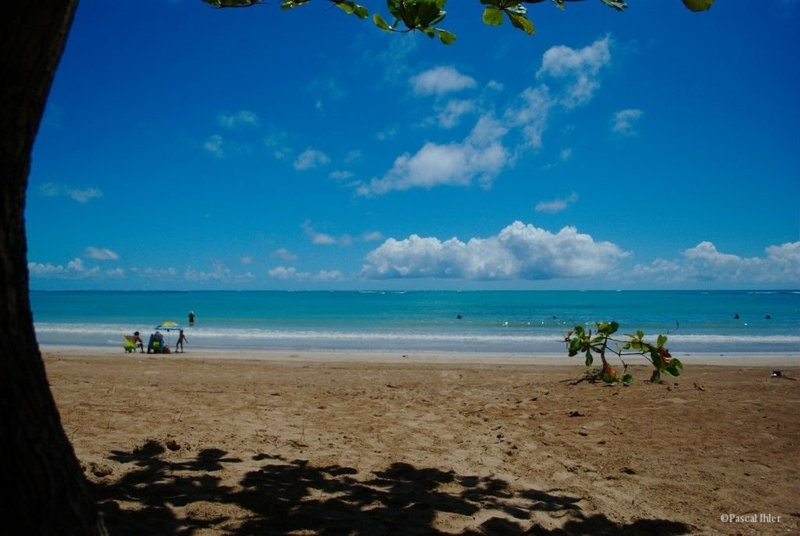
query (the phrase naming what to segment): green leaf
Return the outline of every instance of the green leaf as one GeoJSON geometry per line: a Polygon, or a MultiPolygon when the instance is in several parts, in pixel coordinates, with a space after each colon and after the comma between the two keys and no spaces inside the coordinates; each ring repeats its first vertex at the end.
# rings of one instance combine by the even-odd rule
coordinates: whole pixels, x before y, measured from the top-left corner
{"type": "Polygon", "coordinates": [[[644,332],[641,330],[637,330],[637,338],[641,340],[642,339],[644,338],[644,332]]]}
{"type": "Polygon", "coordinates": [[[281,5],[281,8],[285,10],[289,9],[293,9],[299,7],[304,4],[311,0],[284,0],[281,5]]]}
{"type": "Polygon", "coordinates": [[[535,27],[533,23],[526,17],[528,16],[513,13],[508,10],[506,11],[513,26],[523,31],[529,35],[535,35],[535,27]]]}
{"type": "Polygon", "coordinates": [[[498,26],[502,24],[503,18],[502,11],[493,6],[487,6],[484,11],[482,18],[483,22],[487,25],[494,26],[498,26]]]}
{"type": "Polygon", "coordinates": [[[676,359],[672,359],[668,365],[661,370],[663,370],[672,376],[676,377],[680,375],[680,371],[684,368],[680,361],[676,359]]]}
{"type": "Polygon", "coordinates": [[[258,3],[260,3],[260,0],[203,0],[204,2],[219,8],[234,7],[249,7],[258,3]]]}
{"type": "Polygon", "coordinates": [[[628,7],[628,6],[624,0],[602,0],[603,3],[619,11],[622,11],[628,7]]]}
{"type": "Polygon", "coordinates": [[[609,336],[616,332],[619,327],[619,323],[611,321],[613,322],[603,322],[597,323],[598,332],[604,335],[609,336]]]}
{"type": "Polygon", "coordinates": [[[442,43],[446,45],[449,45],[455,42],[457,36],[453,33],[448,31],[437,29],[437,33],[442,43]]]}
{"type": "Polygon", "coordinates": [[[602,380],[607,384],[611,384],[616,382],[616,377],[608,372],[604,372],[602,376],[602,380]]]}
{"type": "Polygon", "coordinates": [[[387,0],[387,7],[389,11],[396,20],[401,20],[403,15],[403,3],[399,0],[387,0]]]}
{"type": "Polygon", "coordinates": [[[667,336],[663,335],[659,335],[657,341],[657,347],[662,348],[667,341],[667,336]]]}
{"type": "Polygon", "coordinates": [[[368,16],[368,12],[367,8],[349,0],[334,0],[335,5],[344,11],[348,14],[352,14],[357,16],[362,19],[364,19],[368,16]]]}
{"type": "Polygon", "coordinates": [[[376,26],[381,29],[387,31],[391,31],[392,29],[390,25],[383,19],[381,15],[374,13],[373,16],[373,21],[376,26]]]}
{"type": "Polygon", "coordinates": [[[714,1],[715,0],[683,0],[684,5],[690,10],[694,12],[705,11],[710,9],[714,1]]]}
{"type": "Polygon", "coordinates": [[[634,378],[631,374],[625,374],[622,379],[623,386],[624,385],[629,385],[633,382],[634,378]]]}
{"type": "Polygon", "coordinates": [[[588,350],[586,354],[585,364],[587,367],[592,365],[593,361],[593,358],[590,352],[588,350]]]}

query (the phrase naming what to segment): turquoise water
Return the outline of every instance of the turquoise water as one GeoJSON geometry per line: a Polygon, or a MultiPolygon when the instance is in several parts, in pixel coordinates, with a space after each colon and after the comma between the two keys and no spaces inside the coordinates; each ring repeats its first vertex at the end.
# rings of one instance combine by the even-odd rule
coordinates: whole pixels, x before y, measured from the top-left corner
{"type": "MultiPolygon", "coordinates": [[[[186,327],[187,349],[261,349],[409,351],[416,350],[527,354],[564,353],[563,335],[576,324],[591,327],[595,321],[616,320],[624,333],[642,329],[647,335],[668,334],[673,354],[750,352],[767,353],[800,353],[800,291],[468,291],[348,292],[220,291],[158,292],[32,291],[31,298],[39,343],[55,345],[119,346],[122,334],[139,330],[146,338],[160,322],[172,320],[186,327]],[[187,326],[188,311],[196,312],[195,325],[187,326]]],[[[168,342],[178,336],[171,331],[168,342]]]]}

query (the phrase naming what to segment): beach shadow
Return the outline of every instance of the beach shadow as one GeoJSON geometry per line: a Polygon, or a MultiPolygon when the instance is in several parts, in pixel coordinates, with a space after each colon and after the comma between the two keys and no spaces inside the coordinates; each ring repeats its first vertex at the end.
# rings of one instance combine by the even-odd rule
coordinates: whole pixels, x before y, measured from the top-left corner
{"type": "Polygon", "coordinates": [[[207,449],[199,452],[194,460],[176,463],[164,460],[165,447],[154,441],[130,453],[114,451],[109,459],[136,466],[118,480],[91,484],[92,491],[110,533],[120,536],[145,534],[190,535],[212,527],[219,532],[238,536],[296,533],[327,535],[358,535],[389,534],[417,535],[442,534],[435,527],[436,516],[449,515],[484,519],[477,527],[462,533],[472,535],[518,535],[647,534],[676,535],[689,533],[692,526],[667,520],[640,520],[630,524],[619,524],[601,514],[585,515],[579,504],[582,499],[556,490],[514,490],[502,479],[463,475],[434,468],[418,468],[405,463],[394,463],[385,469],[363,476],[357,469],[335,465],[319,467],[299,459],[290,460],[281,456],[262,454],[252,459],[261,465],[257,470],[246,472],[235,488],[224,485],[214,473],[224,466],[243,462],[218,449],[207,449]],[[549,530],[531,522],[538,513],[566,520],[560,529],[549,530]],[[228,519],[228,506],[234,506],[243,512],[241,524],[228,519]],[[184,517],[177,518],[172,507],[187,506],[184,517]]]}

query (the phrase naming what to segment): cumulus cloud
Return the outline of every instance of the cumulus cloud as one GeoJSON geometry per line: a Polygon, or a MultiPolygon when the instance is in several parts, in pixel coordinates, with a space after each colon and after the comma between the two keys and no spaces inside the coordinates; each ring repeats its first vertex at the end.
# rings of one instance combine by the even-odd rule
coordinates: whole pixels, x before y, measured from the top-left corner
{"type": "MultiPolygon", "coordinates": [[[[610,38],[605,37],[584,48],[576,49],[564,46],[553,47],[544,53],[537,77],[542,82],[534,87],[525,88],[506,108],[494,113],[479,113],[476,101],[464,99],[451,101],[438,111],[436,118],[438,126],[447,129],[453,127],[467,114],[476,113],[478,120],[469,135],[461,141],[442,142],[428,141],[414,152],[406,152],[395,159],[391,168],[386,173],[367,182],[357,181],[352,183],[358,196],[371,196],[418,188],[429,189],[440,185],[469,186],[476,182],[487,188],[505,167],[513,164],[516,158],[525,150],[541,149],[550,116],[555,109],[568,111],[577,106],[586,104],[599,86],[600,71],[611,61],[610,38]],[[552,89],[544,81],[556,82],[556,89],[552,89]],[[516,147],[509,145],[505,138],[510,138],[516,147]]],[[[462,90],[476,86],[474,79],[466,77],[451,67],[440,67],[425,72],[411,79],[416,92],[420,94],[444,94],[449,91],[462,90]]],[[[570,153],[563,153],[561,158],[568,158],[570,153]]]]}
{"type": "Polygon", "coordinates": [[[553,213],[553,214],[561,212],[566,209],[570,205],[578,201],[579,197],[576,192],[571,192],[566,198],[559,198],[549,201],[541,201],[535,206],[535,212],[553,213]]]}
{"type": "Polygon", "coordinates": [[[102,270],[96,266],[88,268],[80,258],[76,258],[63,265],[56,265],[49,263],[40,263],[32,262],[28,263],[28,267],[29,273],[32,278],[73,279],[119,279],[125,277],[125,270],[118,268],[107,270],[102,270]]]}
{"type": "Polygon", "coordinates": [[[636,134],[636,130],[635,128],[638,121],[643,116],[643,111],[638,109],[625,109],[616,112],[613,117],[612,126],[612,131],[621,135],[630,136],[636,134]]]}
{"type": "Polygon", "coordinates": [[[674,260],[657,259],[648,265],[635,265],[633,273],[639,278],[662,284],[680,284],[704,282],[719,282],[727,284],[800,284],[800,241],[770,246],[765,249],[765,255],[761,257],[744,257],[719,251],[712,242],[704,241],[682,252],[681,258],[674,260]]]}
{"type": "Polygon", "coordinates": [[[464,242],[455,237],[444,241],[437,238],[412,235],[402,240],[391,238],[367,255],[361,274],[369,278],[426,277],[483,280],[578,278],[605,274],[614,269],[618,262],[630,254],[609,242],[597,242],[589,235],[578,233],[574,227],[565,227],[555,234],[528,224],[516,221],[494,236],[486,238],[472,238],[464,242]]]}
{"type": "Polygon", "coordinates": [[[119,255],[113,251],[107,248],[100,248],[93,246],[88,246],[84,251],[84,255],[88,258],[96,260],[119,260],[119,255]]]}
{"type": "Polygon", "coordinates": [[[517,102],[506,111],[504,116],[508,124],[521,130],[526,146],[539,149],[542,145],[542,136],[546,129],[549,116],[556,102],[550,95],[549,89],[545,86],[541,86],[534,88],[527,88],[521,94],[517,102]]]}
{"type": "Polygon", "coordinates": [[[439,126],[443,128],[452,128],[458,124],[462,116],[471,112],[475,109],[475,103],[470,100],[450,100],[439,113],[437,118],[439,126]]]}
{"type": "Polygon", "coordinates": [[[441,185],[467,185],[476,179],[484,186],[489,186],[492,180],[508,161],[508,153],[500,142],[507,129],[490,116],[484,116],[476,125],[469,136],[461,143],[440,144],[428,142],[413,155],[407,153],[397,158],[392,168],[383,177],[374,179],[369,183],[360,185],[357,190],[358,195],[366,196],[383,194],[395,190],[401,191],[419,187],[428,189],[441,185]]]}
{"type": "Polygon", "coordinates": [[[141,277],[149,279],[176,279],[179,275],[178,270],[173,267],[163,268],[157,268],[148,267],[144,268],[132,268],[131,271],[136,273],[141,277]]]}
{"type": "Polygon", "coordinates": [[[538,78],[550,78],[562,80],[566,83],[566,89],[561,102],[568,107],[573,107],[588,102],[600,85],[598,75],[602,68],[609,64],[611,59],[610,46],[610,38],[606,37],[596,41],[588,46],[578,50],[565,46],[558,46],[552,47],[545,52],[542,59],[542,64],[537,74],[538,78]]]}
{"type": "Polygon", "coordinates": [[[298,256],[285,248],[280,248],[272,252],[272,256],[281,260],[289,262],[297,260],[298,256]]]}
{"type": "Polygon", "coordinates": [[[232,114],[219,114],[218,120],[221,125],[227,128],[234,128],[244,126],[257,126],[259,123],[258,115],[253,112],[245,110],[241,110],[232,114]]]}
{"type": "Polygon", "coordinates": [[[365,233],[361,236],[361,240],[365,242],[375,242],[381,240],[383,237],[382,233],[378,231],[371,231],[365,233]]]}
{"type": "Polygon", "coordinates": [[[330,158],[323,152],[310,148],[308,148],[296,158],[293,164],[294,169],[300,171],[317,168],[330,162],[330,158]]]}
{"type": "Polygon", "coordinates": [[[455,68],[447,66],[441,66],[423,72],[413,76],[410,80],[414,93],[420,95],[440,95],[452,92],[455,92],[475,87],[477,84],[474,79],[458,72],[455,68]]]}
{"type": "Polygon", "coordinates": [[[284,281],[307,281],[326,282],[343,280],[344,276],[340,271],[334,270],[330,271],[326,270],[321,270],[315,274],[308,272],[302,272],[293,267],[278,266],[268,271],[268,275],[273,279],[284,281]]]}
{"type": "Polygon", "coordinates": [[[328,234],[316,231],[308,220],[303,223],[302,227],[306,234],[311,240],[314,245],[334,245],[337,243],[337,239],[333,236],[328,234]]]}
{"type": "Polygon", "coordinates": [[[245,283],[255,279],[255,275],[249,272],[239,274],[235,273],[223,262],[218,260],[213,260],[211,270],[198,270],[190,266],[184,271],[183,276],[185,280],[197,283],[210,282],[228,282],[245,283]]]}
{"type": "Polygon", "coordinates": [[[100,189],[92,187],[86,188],[75,188],[67,185],[51,182],[42,185],[39,189],[40,193],[48,197],[54,197],[65,196],[79,203],[84,204],[93,199],[102,197],[103,193],[100,189]]]}

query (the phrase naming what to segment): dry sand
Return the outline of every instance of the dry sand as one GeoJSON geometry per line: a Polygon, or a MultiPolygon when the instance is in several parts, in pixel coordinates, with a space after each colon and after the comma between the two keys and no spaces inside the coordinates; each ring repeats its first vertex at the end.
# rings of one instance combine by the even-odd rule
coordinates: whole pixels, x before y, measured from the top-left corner
{"type": "Polygon", "coordinates": [[[736,358],[724,366],[687,362],[685,374],[660,385],[646,383],[650,371],[642,365],[633,370],[638,380],[628,387],[577,382],[585,371],[578,360],[513,357],[505,359],[416,356],[361,355],[219,354],[188,353],[159,356],[51,348],[43,350],[48,377],[65,427],[112,534],[250,535],[255,534],[780,534],[800,533],[800,380],[796,357],[769,362],[736,358]],[[771,378],[772,366],[780,366],[785,378],[771,378]]]}

